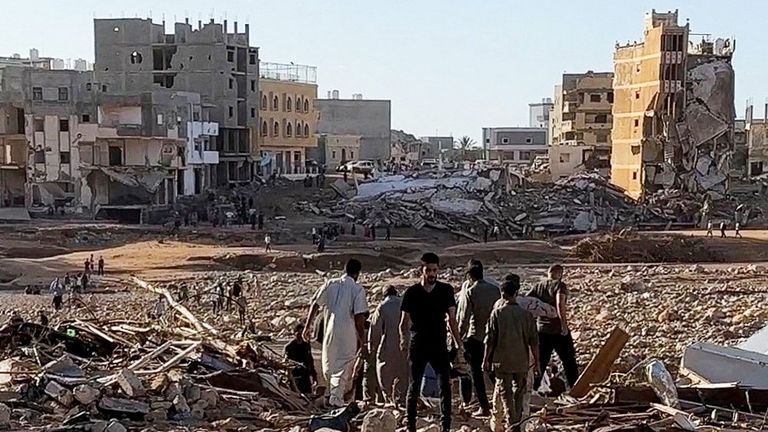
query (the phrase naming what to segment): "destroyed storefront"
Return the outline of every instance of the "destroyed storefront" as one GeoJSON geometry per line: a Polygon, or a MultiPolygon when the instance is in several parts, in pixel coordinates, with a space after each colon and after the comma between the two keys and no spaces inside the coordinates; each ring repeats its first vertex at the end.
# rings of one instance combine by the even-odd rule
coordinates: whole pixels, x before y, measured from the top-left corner
{"type": "Polygon", "coordinates": [[[93,212],[95,216],[135,223],[146,222],[146,211],[152,207],[169,205],[173,203],[177,194],[175,172],[161,167],[137,167],[115,166],[113,167],[94,167],[86,176],[89,191],[92,195],[93,212]]]}
{"type": "MultiPolygon", "coordinates": [[[[647,113],[643,127],[645,139],[642,148],[645,190],[652,193],[661,189],[678,189],[692,193],[714,192],[716,197],[724,195],[729,187],[729,175],[734,147],[734,72],[731,62],[731,53],[718,55],[705,48],[700,54],[688,53],[686,79],[683,90],[662,95],[656,98],[653,111],[647,113]]],[[[665,80],[665,85],[676,83],[665,80]]]]}

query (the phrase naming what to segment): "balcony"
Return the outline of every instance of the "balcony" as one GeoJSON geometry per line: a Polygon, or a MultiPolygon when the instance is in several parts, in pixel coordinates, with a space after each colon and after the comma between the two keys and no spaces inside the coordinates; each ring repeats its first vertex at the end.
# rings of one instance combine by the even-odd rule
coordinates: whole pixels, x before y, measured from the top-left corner
{"type": "Polygon", "coordinates": [[[571,120],[566,120],[568,121],[562,121],[560,127],[560,131],[561,133],[574,131],[575,129],[575,121],[571,120]]]}
{"type": "Polygon", "coordinates": [[[562,112],[565,113],[575,113],[579,107],[581,105],[577,102],[573,101],[567,101],[563,103],[563,107],[562,112]]]}
{"type": "Polygon", "coordinates": [[[608,130],[612,129],[612,123],[608,122],[596,123],[591,123],[587,122],[586,124],[585,122],[585,128],[595,130],[608,130]]]}

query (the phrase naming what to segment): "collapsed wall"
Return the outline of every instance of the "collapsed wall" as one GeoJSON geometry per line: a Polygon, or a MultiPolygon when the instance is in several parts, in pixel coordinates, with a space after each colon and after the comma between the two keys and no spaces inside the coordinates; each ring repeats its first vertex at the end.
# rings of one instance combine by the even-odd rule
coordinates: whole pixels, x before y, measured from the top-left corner
{"type": "Polygon", "coordinates": [[[734,146],[734,121],[735,117],[734,98],[734,71],[729,58],[698,55],[689,55],[688,62],[687,85],[684,104],[670,137],[670,144],[673,150],[673,162],[678,183],[681,189],[694,193],[711,191],[724,194],[728,188],[728,178],[734,146]]]}

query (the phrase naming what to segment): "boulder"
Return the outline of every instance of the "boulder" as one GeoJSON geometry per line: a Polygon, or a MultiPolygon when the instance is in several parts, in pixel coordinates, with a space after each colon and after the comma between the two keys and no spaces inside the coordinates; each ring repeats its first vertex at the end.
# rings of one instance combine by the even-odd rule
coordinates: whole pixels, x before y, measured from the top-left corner
{"type": "Polygon", "coordinates": [[[394,432],[397,427],[397,421],[392,411],[384,409],[373,409],[366,414],[363,420],[361,430],[363,432],[394,432]]]}

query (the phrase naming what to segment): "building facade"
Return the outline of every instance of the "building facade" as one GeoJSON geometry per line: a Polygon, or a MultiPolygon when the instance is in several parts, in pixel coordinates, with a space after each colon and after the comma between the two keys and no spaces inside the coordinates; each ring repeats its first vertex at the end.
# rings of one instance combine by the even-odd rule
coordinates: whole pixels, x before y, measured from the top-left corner
{"type": "Polygon", "coordinates": [[[360,153],[360,143],[362,137],[353,135],[340,135],[324,134],[319,137],[318,149],[319,153],[316,160],[330,170],[333,170],[347,162],[356,160],[360,153]]]}
{"type": "Polygon", "coordinates": [[[383,165],[391,160],[391,102],[387,100],[355,99],[332,99],[318,99],[316,103],[319,115],[318,126],[318,134],[360,136],[360,151],[356,159],[363,160],[369,160],[383,165]]]}
{"type": "Polygon", "coordinates": [[[699,41],[690,41],[689,24],[679,25],[677,11],[658,14],[655,10],[645,15],[644,41],[615,47],[614,62],[615,67],[611,169],[611,182],[622,188],[632,197],[640,197],[664,188],[676,188],[692,192],[710,191],[723,194],[727,191],[731,157],[734,147],[734,84],[735,76],[731,63],[736,41],[720,39],[713,41],[706,35],[699,41]]]}
{"type": "Polygon", "coordinates": [[[420,159],[433,159],[440,160],[442,156],[445,152],[448,152],[454,148],[454,140],[453,136],[423,136],[418,139],[423,143],[420,150],[420,159]]]}
{"type": "Polygon", "coordinates": [[[538,156],[547,155],[547,128],[500,127],[496,128],[483,128],[482,136],[485,159],[513,166],[522,167],[530,166],[534,159],[538,156]]]}
{"type": "Polygon", "coordinates": [[[307,172],[307,150],[317,148],[317,114],[315,103],[317,96],[316,71],[315,67],[300,65],[286,65],[274,63],[262,63],[259,93],[261,113],[261,124],[258,130],[258,144],[256,152],[259,163],[257,170],[261,175],[268,175],[274,172],[285,174],[299,174],[307,172]]]}
{"type": "Polygon", "coordinates": [[[554,102],[549,124],[550,136],[549,161],[552,179],[556,180],[583,171],[596,171],[607,177],[610,173],[611,132],[613,120],[612,115],[613,100],[613,72],[588,72],[581,74],[564,74],[561,83],[555,86],[554,102]]]}
{"type": "Polygon", "coordinates": [[[95,78],[105,93],[130,93],[158,91],[197,92],[201,94],[201,103],[208,109],[209,121],[218,124],[218,135],[211,143],[211,151],[217,151],[220,158],[211,182],[218,186],[251,182],[254,149],[253,132],[259,128],[259,49],[250,46],[248,24],[241,33],[236,22],[231,33],[226,20],[222,24],[212,21],[205,24],[199,21],[195,29],[187,22],[174,24],[174,33],[166,34],[164,24],[154,24],[150,19],[95,19],[94,23],[95,37],[95,78]]]}
{"type": "Polygon", "coordinates": [[[550,124],[550,114],[554,106],[554,104],[551,98],[542,98],[541,102],[529,104],[529,127],[534,128],[549,128],[550,124]]]}

